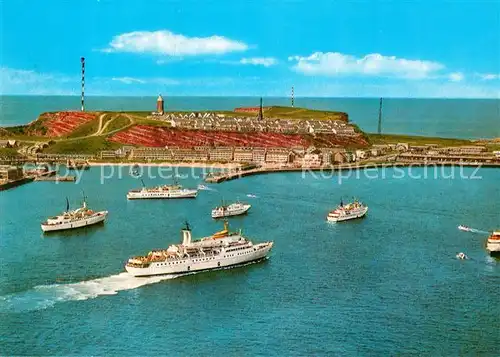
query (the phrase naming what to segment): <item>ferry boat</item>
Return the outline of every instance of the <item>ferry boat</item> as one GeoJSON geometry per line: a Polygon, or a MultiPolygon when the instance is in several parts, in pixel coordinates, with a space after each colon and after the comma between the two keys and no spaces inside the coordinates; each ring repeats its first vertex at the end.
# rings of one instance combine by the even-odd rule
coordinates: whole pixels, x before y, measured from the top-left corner
{"type": "Polygon", "coordinates": [[[171,245],[166,249],[150,251],[147,255],[133,257],[129,259],[125,266],[126,271],[130,274],[137,277],[172,274],[202,271],[238,266],[247,263],[264,260],[273,247],[272,241],[255,244],[242,235],[241,229],[239,233],[230,232],[226,220],[223,230],[198,240],[192,240],[191,230],[187,222],[181,233],[182,243],[171,245]]]}
{"type": "Polygon", "coordinates": [[[248,211],[251,207],[251,205],[246,203],[245,203],[238,202],[227,205],[222,204],[222,205],[215,208],[211,211],[212,218],[220,218],[233,216],[242,215],[248,212],[248,211]]]}
{"type": "Polygon", "coordinates": [[[368,210],[367,206],[356,200],[351,203],[344,205],[342,199],[339,205],[336,209],[329,212],[327,216],[327,221],[332,222],[338,222],[343,221],[360,218],[365,216],[368,210]]]}
{"type": "Polygon", "coordinates": [[[500,256],[500,231],[494,231],[488,238],[486,246],[486,248],[492,256],[495,255],[500,256]]]}
{"type": "Polygon", "coordinates": [[[82,207],[75,210],[69,210],[69,202],[66,198],[67,204],[66,211],[57,216],[49,218],[40,225],[43,232],[56,231],[80,228],[93,225],[102,222],[104,222],[108,214],[108,211],[100,211],[96,212],[88,208],[85,197],[84,198],[82,207]]]}
{"type": "Polygon", "coordinates": [[[144,186],[144,181],[143,183],[143,188],[139,190],[132,190],[127,193],[127,199],[131,200],[134,199],[165,199],[188,198],[196,198],[198,193],[198,189],[192,189],[184,188],[180,185],[176,183],[172,185],[162,185],[148,188],[144,186]]]}

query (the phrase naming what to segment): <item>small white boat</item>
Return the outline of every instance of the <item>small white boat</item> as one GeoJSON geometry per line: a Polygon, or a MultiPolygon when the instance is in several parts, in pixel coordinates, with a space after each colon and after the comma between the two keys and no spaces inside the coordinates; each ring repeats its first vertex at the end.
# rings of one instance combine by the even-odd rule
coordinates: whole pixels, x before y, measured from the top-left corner
{"type": "Polygon", "coordinates": [[[251,205],[246,203],[245,203],[238,202],[227,205],[222,204],[222,205],[215,208],[211,211],[212,218],[220,218],[241,215],[247,213],[248,211],[251,207],[251,205]]]}
{"type": "Polygon", "coordinates": [[[463,260],[467,260],[468,258],[468,257],[465,253],[461,252],[457,254],[456,257],[458,259],[463,260]]]}
{"type": "Polygon", "coordinates": [[[257,196],[253,194],[247,194],[246,196],[250,198],[257,198],[257,196]]]}
{"type": "Polygon", "coordinates": [[[200,184],[197,186],[198,190],[211,190],[211,188],[209,188],[209,187],[202,184],[200,184]]]}
{"type": "Polygon", "coordinates": [[[96,212],[88,208],[84,197],[83,206],[75,210],[69,210],[69,202],[67,199],[67,207],[65,212],[57,216],[49,218],[40,225],[43,232],[58,231],[63,230],[74,229],[93,225],[102,222],[104,222],[108,214],[108,211],[100,211],[96,212]]]}
{"type": "Polygon", "coordinates": [[[470,232],[473,230],[467,226],[463,225],[459,225],[458,228],[458,229],[463,231],[470,232]]]}

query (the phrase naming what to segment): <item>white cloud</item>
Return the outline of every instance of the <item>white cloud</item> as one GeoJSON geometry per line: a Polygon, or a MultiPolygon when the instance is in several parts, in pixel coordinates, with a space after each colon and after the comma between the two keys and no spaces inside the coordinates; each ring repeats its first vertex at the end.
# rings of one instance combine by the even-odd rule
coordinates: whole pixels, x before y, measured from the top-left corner
{"type": "Polygon", "coordinates": [[[128,77],[114,77],[110,80],[121,82],[125,84],[131,84],[135,83],[144,84],[145,82],[144,80],[136,78],[128,77]]]}
{"type": "Polygon", "coordinates": [[[5,67],[0,67],[0,94],[38,94],[43,95],[47,94],[61,95],[72,94],[76,93],[70,88],[65,88],[73,82],[78,83],[77,87],[79,88],[79,77],[75,76],[74,77],[56,73],[43,73],[32,70],[17,69],[5,67]]]}
{"type": "Polygon", "coordinates": [[[369,54],[361,58],[336,52],[316,52],[307,57],[295,56],[288,57],[289,61],[296,61],[292,69],[307,75],[323,75],[327,76],[348,75],[352,74],[356,75],[394,77],[413,79],[419,79],[428,78],[446,67],[442,64],[437,62],[422,60],[412,60],[390,56],[384,56],[380,54],[369,54]]]}
{"type": "Polygon", "coordinates": [[[459,82],[463,80],[464,80],[465,77],[463,73],[459,72],[454,72],[449,74],[449,80],[453,82],[459,82]]]}
{"type": "Polygon", "coordinates": [[[175,34],[166,30],[152,32],[148,31],[138,31],[121,34],[114,37],[107,48],[102,51],[107,52],[118,52],[147,53],[171,56],[189,56],[213,54],[221,54],[238,51],[244,51],[248,49],[248,45],[242,42],[229,39],[222,36],[198,37],[189,37],[179,34],[175,34]]]}
{"type": "Polygon", "coordinates": [[[265,67],[269,67],[274,65],[278,62],[276,58],[270,57],[255,57],[251,58],[242,58],[239,62],[240,64],[257,65],[261,65],[265,67]]]}
{"type": "Polygon", "coordinates": [[[500,74],[495,74],[490,73],[486,74],[477,74],[481,79],[487,81],[491,80],[500,79],[500,74]]]}
{"type": "Polygon", "coordinates": [[[53,79],[55,77],[50,74],[46,74],[38,73],[32,70],[25,70],[15,69],[4,67],[0,67],[0,85],[13,84],[24,84],[37,83],[53,79]]]}

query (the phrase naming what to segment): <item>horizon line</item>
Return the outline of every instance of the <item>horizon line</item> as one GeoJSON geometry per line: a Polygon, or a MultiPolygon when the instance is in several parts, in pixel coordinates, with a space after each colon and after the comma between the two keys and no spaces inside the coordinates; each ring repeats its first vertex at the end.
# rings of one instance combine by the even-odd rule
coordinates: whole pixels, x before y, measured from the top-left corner
{"type": "MultiPolygon", "coordinates": [[[[361,96],[357,97],[345,96],[294,96],[295,99],[299,98],[306,99],[381,99],[400,99],[419,100],[423,99],[430,100],[458,100],[456,99],[465,100],[500,100],[500,97],[422,97],[376,96],[361,96]]],[[[289,96],[276,96],[254,95],[162,95],[163,97],[170,98],[219,98],[281,98],[291,99],[289,96]]],[[[0,94],[0,97],[70,97],[81,98],[81,94],[0,94]]],[[[144,98],[155,97],[159,94],[152,94],[150,95],[85,95],[85,98],[105,97],[106,98],[118,98],[122,97],[129,98],[144,98]]]]}

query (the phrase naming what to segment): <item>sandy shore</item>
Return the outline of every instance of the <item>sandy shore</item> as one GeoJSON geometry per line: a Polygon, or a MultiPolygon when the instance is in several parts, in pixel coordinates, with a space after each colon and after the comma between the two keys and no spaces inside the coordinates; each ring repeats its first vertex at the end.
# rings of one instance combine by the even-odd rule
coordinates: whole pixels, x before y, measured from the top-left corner
{"type": "Polygon", "coordinates": [[[199,168],[207,168],[230,169],[234,169],[240,167],[241,165],[237,163],[225,163],[227,164],[219,163],[215,163],[195,162],[191,163],[183,162],[179,162],[173,163],[169,162],[155,163],[131,162],[124,163],[108,162],[89,162],[89,166],[132,166],[136,165],[140,166],[161,167],[176,167],[199,168]]]}

